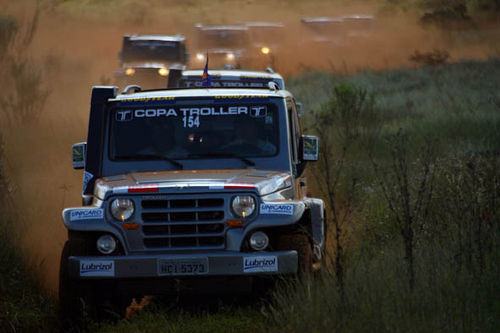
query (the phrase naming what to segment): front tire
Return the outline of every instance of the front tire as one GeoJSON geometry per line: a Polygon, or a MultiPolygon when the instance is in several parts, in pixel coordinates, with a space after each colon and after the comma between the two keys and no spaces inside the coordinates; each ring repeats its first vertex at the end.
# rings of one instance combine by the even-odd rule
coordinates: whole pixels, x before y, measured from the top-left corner
{"type": "Polygon", "coordinates": [[[278,246],[280,250],[296,250],[298,254],[298,276],[302,278],[308,277],[312,274],[313,270],[313,251],[311,242],[309,238],[306,234],[292,234],[288,235],[283,235],[279,237],[278,246]]]}
{"type": "Polygon", "coordinates": [[[85,251],[84,243],[68,240],[64,245],[61,256],[59,276],[59,300],[61,320],[64,328],[77,327],[84,323],[86,306],[88,302],[84,294],[84,284],[76,279],[70,276],[69,271],[69,257],[75,255],[83,255],[85,251]]]}
{"type": "Polygon", "coordinates": [[[69,275],[70,268],[69,261],[69,256],[85,256],[91,254],[86,241],[77,239],[70,240],[65,243],[61,256],[59,280],[59,298],[61,321],[65,329],[85,326],[89,320],[98,321],[109,319],[116,319],[124,316],[126,307],[130,304],[131,298],[119,293],[116,289],[114,281],[83,281],[69,275]]]}

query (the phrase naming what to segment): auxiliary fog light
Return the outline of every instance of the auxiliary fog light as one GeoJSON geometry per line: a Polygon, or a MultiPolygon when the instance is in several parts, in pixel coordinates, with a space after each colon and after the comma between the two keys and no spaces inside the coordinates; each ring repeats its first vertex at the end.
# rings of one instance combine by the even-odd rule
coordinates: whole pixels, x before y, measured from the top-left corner
{"type": "Polygon", "coordinates": [[[250,240],[250,245],[252,249],[259,251],[266,249],[269,244],[269,239],[267,235],[264,232],[260,231],[255,231],[251,236],[249,242],[250,240]]]}
{"type": "Polygon", "coordinates": [[[106,255],[111,253],[116,250],[116,246],[117,244],[115,238],[110,235],[103,235],[98,238],[97,243],[97,248],[99,252],[106,255]]]}
{"type": "Polygon", "coordinates": [[[158,74],[162,76],[167,76],[169,74],[169,70],[166,68],[162,68],[158,69],[158,74]]]}
{"type": "Polygon", "coordinates": [[[128,76],[134,75],[135,73],[135,69],[133,68],[128,68],[125,70],[125,74],[128,76]]]}
{"type": "Polygon", "coordinates": [[[128,220],[133,214],[135,210],[134,204],[132,200],[128,199],[122,199],[116,199],[112,201],[110,208],[111,215],[117,220],[122,222],[128,220]]]}

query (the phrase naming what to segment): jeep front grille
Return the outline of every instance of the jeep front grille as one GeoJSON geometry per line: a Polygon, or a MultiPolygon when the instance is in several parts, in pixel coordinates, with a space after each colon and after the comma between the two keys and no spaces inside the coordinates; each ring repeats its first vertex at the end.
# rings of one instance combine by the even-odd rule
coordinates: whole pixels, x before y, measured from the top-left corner
{"type": "Polygon", "coordinates": [[[140,216],[142,223],[143,240],[145,249],[158,250],[168,250],[197,249],[201,248],[208,249],[223,249],[225,246],[225,229],[224,198],[180,198],[176,197],[169,198],[155,198],[145,197],[141,198],[140,207],[140,216]]]}

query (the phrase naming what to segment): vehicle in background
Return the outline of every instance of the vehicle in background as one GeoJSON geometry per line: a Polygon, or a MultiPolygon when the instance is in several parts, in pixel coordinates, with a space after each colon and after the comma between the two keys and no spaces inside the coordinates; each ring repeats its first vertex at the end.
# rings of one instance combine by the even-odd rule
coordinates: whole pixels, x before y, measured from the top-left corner
{"type": "Polygon", "coordinates": [[[190,62],[190,68],[203,68],[206,62],[206,56],[209,55],[209,66],[213,68],[221,68],[226,65],[230,65],[236,68],[240,68],[246,64],[248,60],[247,48],[250,44],[250,38],[248,28],[242,25],[221,25],[205,26],[199,24],[195,25],[194,52],[192,52],[194,55],[190,62]]]}
{"type": "Polygon", "coordinates": [[[284,48],[285,27],[283,23],[275,22],[248,22],[244,24],[249,30],[251,41],[250,56],[252,65],[255,68],[275,67],[276,58],[280,56],[280,54],[284,48]]]}
{"type": "Polygon", "coordinates": [[[311,42],[329,49],[344,46],[352,43],[352,38],[364,37],[368,37],[374,25],[374,15],[356,15],[345,15],[337,17],[322,17],[302,18],[301,21],[305,31],[302,38],[302,42],[306,44],[311,42]]]}
{"type": "Polygon", "coordinates": [[[304,28],[301,40],[302,44],[322,47],[328,50],[337,47],[340,43],[342,36],[343,22],[340,18],[324,17],[315,17],[311,18],[302,18],[301,22],[304,28]]]}
{"type": "Polygon", "coordinates": [[[375,17],[372,15],[361,15],[355,14],[353,15],[346,15],[339,17],[342,21],[343,29],[343,44],[351,44],[356,43],[360,39],[366,39],[370,37],[375,27],[375,17]]]}
{"type": "MultiPolygon", "coordinates": [[[[269,83],[272,82],[276,83],[279,89],[285,89],[284,79],[281,75],[272,71],[269,67],[266,71],[261,71],[239,70],[234,69],[214,70],[210,69],[207,73],[211,76],[210,84],[212,88],[244,88],[265,89],[269,88],[269,83]]],[[[168,88],[187,88],[191,89],[196,88],[203,88],[203,84],[202,80],[203,70],[183,70],[177,82],[173,83],[173,86],[168,88]]]]}
{"type": "Polygon", "coordinates": [[[186,48],[186,40],[184,36],[180,35],[171,36],[161,35],[124,35],[122,49],[119,54],[120,66],[122,68],[114,73],[117,85],[124,87],[128,85],[139,85],[145,88],[161,88],[165,86],[166,80],[170,69],[174,68],[179,69],[185,69],[189,57],[186,48]]]}

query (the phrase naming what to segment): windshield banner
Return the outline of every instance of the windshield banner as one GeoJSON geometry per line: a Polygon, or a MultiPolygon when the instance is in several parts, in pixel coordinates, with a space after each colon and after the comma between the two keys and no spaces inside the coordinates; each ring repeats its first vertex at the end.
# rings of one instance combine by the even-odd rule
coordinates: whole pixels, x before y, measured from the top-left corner
{"type": "Polygon", "coordinates": [[[251,105],[247,106],[243,105],[235,106],[208,106],[186,107],[157,108],[125,109],[118,109],[115,114],[115,120],[118,122],[125,122],[149,118],[160,118],[179,117],[183,122],[183,127],[199,127],[200,123],[200,117],[224,116],[245,115],[255,118],[267,117],[267,105],[251,105]]]}

